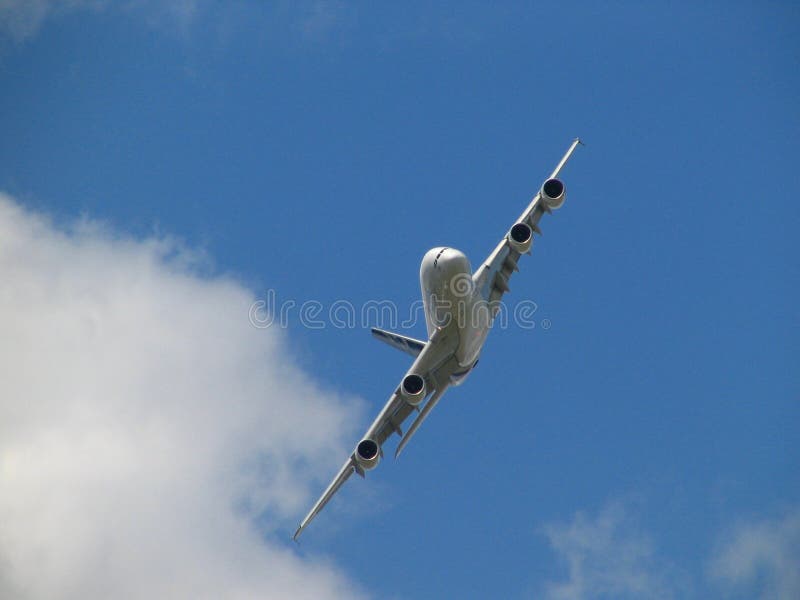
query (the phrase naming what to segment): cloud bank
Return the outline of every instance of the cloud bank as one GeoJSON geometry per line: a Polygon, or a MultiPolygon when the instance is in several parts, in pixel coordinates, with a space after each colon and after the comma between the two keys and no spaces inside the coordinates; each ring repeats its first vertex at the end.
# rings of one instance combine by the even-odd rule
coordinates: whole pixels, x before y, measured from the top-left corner
{"type": "Polygon", "coordinates": [[[713,579],[729,592],[747,593],[749,597],[770,598],[781,600],[790,600],[800,598],[800,509],[795,509],[780,518],[741,523],[732,530],[721,544],[711,562],[710,573],[713,579]]]}
{"type": "Polygon", "coordinates": [[[0,597],[28,599],[145,598],[353,598],[361,592],[328,562],[298,558],[288,539],[297,518],[310,501],[309,484],[329,476],[326,455],[346,453],[344,439],[358,403],[321,389],[287,357],[286,342],[279,330],[255,330],[247,320],[252,295],[233,279],[197,275],[197,258],[168,239],[130,240],[87,220],[62,230],[0,193],[0,597]]]}
{"type": "Polygon", "coordinates": [[[0,0],[0,32],[17,42],[22,42],[35,36],[39,30],[48,20],[67,14],[80,11],[99,11],[112,8],[143,17],[151,25],[164,23],[185,31],[193,21],[200,7],[209,4],[204,0],[127,0],[123,1],[105,0],[0,0]]]}
{"type": "Polygon", "coordinates": [[[98,9],[106,4],[106,0],[0,0],[0,32],[8,35],[16,41],[20,42],[33,36],[47,19],[52,16],[81,9],[98,9]]]}
{"type": "Polygon", "coordinates": [[[721,535],[715,535],[716,548],[709,558],[706,572],[695,578],[659,553],[651,535],[631,516],[631,511],[623,502],[611,502],[593,516],[579,510],[568,523],[553,523],[544,528],[544,532],[554,552],[566,567],[566,578],[546,583],[540,596],[550,600],[573,600],[641,598],[690,598],[710,597],[794,600],[800,596],[800,508],[794,507],[778,518],[742,521],[721,535]]]}
{"type": "Polygon", "coordinates": [[[649,536],[639,528],[621,503],[611,503],[605,507],[594,517],[581,512],[576,513],[570,523],[548,525],[544,531],[552,548],[567,567],[567,579],[547,584],[544,591],[544,597],[550,600],[575,600],[609,598],[640,598],[663,599],[686,596],[686,590],[681,594],[676,593],[679,588],[685,588],[685,583],[673,567],[656,555],[654,545],[649,536]]]}

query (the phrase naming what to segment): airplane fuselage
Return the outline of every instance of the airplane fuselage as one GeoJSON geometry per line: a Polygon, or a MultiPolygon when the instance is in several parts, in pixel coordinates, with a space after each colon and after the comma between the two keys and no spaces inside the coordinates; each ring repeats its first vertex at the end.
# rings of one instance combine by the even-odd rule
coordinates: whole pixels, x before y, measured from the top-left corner
{"type": "Polygon", "coordinates": [[[452,339],[450,346],[454,362],[450,378],[451,384],[457,385],[461,383],[477,361],[482,347],[488,334],[491,322],[487,305],[474,284],[470,262],[462,252],[450,247],[437,247],[428,251],[423,258],[420,269],[420,283],[429,338],[438,330],[445,330],[447,337],[452,339]]]}

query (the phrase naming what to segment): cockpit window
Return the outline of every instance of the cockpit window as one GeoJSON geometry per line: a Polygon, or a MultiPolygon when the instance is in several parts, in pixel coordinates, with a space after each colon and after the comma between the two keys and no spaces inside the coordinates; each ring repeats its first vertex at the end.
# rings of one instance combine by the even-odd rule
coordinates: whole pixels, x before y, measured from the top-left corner
{"type": "Polygon", "coordinates": [[[436,256],[434,260],[434,267],[438,267],[438,260],[443,253],[443,252],[449,248],[446,247],[442,247],[436,256]]]}

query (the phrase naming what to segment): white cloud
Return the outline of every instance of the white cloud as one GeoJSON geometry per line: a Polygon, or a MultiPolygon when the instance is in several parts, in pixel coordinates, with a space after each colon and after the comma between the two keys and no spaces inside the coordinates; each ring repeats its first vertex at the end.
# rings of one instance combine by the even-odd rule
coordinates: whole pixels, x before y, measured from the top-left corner
{"type": "Polygon", "coordinates": [[[348,28],[356,22],[356,13],[355,8],[336,0],[313,0],[312,2],[300,3],[296,5],[297,11],[301,14],[300,29],[306,39],[321,41],[325,40],[332,32],[348,28]]]}
{"type": "Polygon", "coordinates": [[[158,598],[350,598],[359,593],[350,581],[326,561],[299,558],[289,538],[297,519],[308,506],[310,481],[315,493],[331,467],[327,457],[341,455],[357,403],[322,390],[288,358],[281,330],[257,330],[247,322],[251,294],[232,279],[196,275],[196,258],[169,240],[123,238],[91,222],[81,222],[64,231],[0,193],[0,596],[25,599],[158,598]]]}
{"type": "Polygon", "coordinates": [[[0,33],[5,33],[17,41],[22,41],[34,35],[46,19],[51,16],[79,9],[98,9],[106,4],[106,0],[0,0],[0,33]]]}
{"type": "MultiPolygon", "coordinates": [[[[337,0],[297,0],[286,3],[223,3],[206,0],[0,0],[0,41],[7,37],[19,44],[34,38],[47,23],[65,15],[92,11],[110,16],[127,18],[136,23],[143,23],[160,33],[180,37],[184,42],[191,43],[196,33],[213,32],[212,37],[193,41],[202,45],[209,43],[225,44],[230,37],[236,35],[252,35],[255,30],[258,35],[283,39],[287,32],[305,44],[324,44],[345,40],[358,24],[359,11],[355,5],[337,0]]],[[[381,40],[385,40],[387,34],[381,33],[381,40]]]]}
{"type": "Polygon", "coordinates": [[[209,4],[208,0],[130,0],[124,4],[124,8],[142,18],[152,27],[177,32],[184,36],[188,35],[192,26],[198,17],[201,10],[209,4]]]}
{"type": "Polygon", "coordinates": [[[729,591],[745,592],[751,597],[757,593],[758,597],[780,600],[794,600],[800,597],[800,510],[796,509],[779,519],[742,523],[732,529],[720,545],[711,562],[710,573],[713,580],[729,591]]]}
{"type": "Polygon", "coordinates": [[[185,34],[195,19],[202,5],[208,4],[203,0],[20,0],[0,0],[0,32],[9,36],[19,43],[34,36],[47,20],[72,12],[84,10],[98,11],[108,8],[116,8],[140,16],[151,26],[166,26],[170,29],[175,28],[185,34]]]}
{"type": "Polygon", "coordinates": [[[656,557],[654,547],[649,537],[636,526],[621,504],[610,504],[593,517],[578,511],[570,523],[549,525],[545,529],[545,533],[552,547],[567,565],[567,580],[551,582],[545,586],[545,597],[553,600],[560,599],[578,600],[600,598],[673,598],[678,582],[672,568],[656,557]]]}

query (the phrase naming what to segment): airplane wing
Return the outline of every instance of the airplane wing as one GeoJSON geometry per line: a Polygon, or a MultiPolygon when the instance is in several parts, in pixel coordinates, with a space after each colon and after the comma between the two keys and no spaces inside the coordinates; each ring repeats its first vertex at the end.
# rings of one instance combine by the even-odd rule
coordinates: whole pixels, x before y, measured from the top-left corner
{"type": "Polygon", "coordinates": [[[506,292],[510,291],[508,283],[511,276],[518,268],[517,263],[522,253],[530,253],[533,233],[541,233],[538,224],[542,215],[561,205],[565,196],[565,187],[556,179],[578,145],[582,145],[581,139],[575,139],[562,159],[523,213],[519,217],[510,231],[489,255],[473,275],[473,283],[490,306],[492,319],[499,310],[499,301],[506,292]]]}
{"type": "MultiPolygon", "coordinates": [[[[412,406],[403,396],[398,386],[361,440],[373,440],[379,447],[380,456],[383,456],[382,445],[394,432],[402,438],[397,453],[402,449],[436,404],[448,385],[446,378],[437,378],[437,373],[442,366],[451,356],[457,341],[457,335],[438,329],[422,349],[406,375],[415,374],[419,375],[424,379],[426,393],[431,395],[404,437],[401,426],[414,410],[419,410],[419,406],[412,406]]],[[[300,524],[293,536],[295,540],[353,473],[365,477],[365,469],[358,463],[355,448],[332,481],[300,524]]]]}

